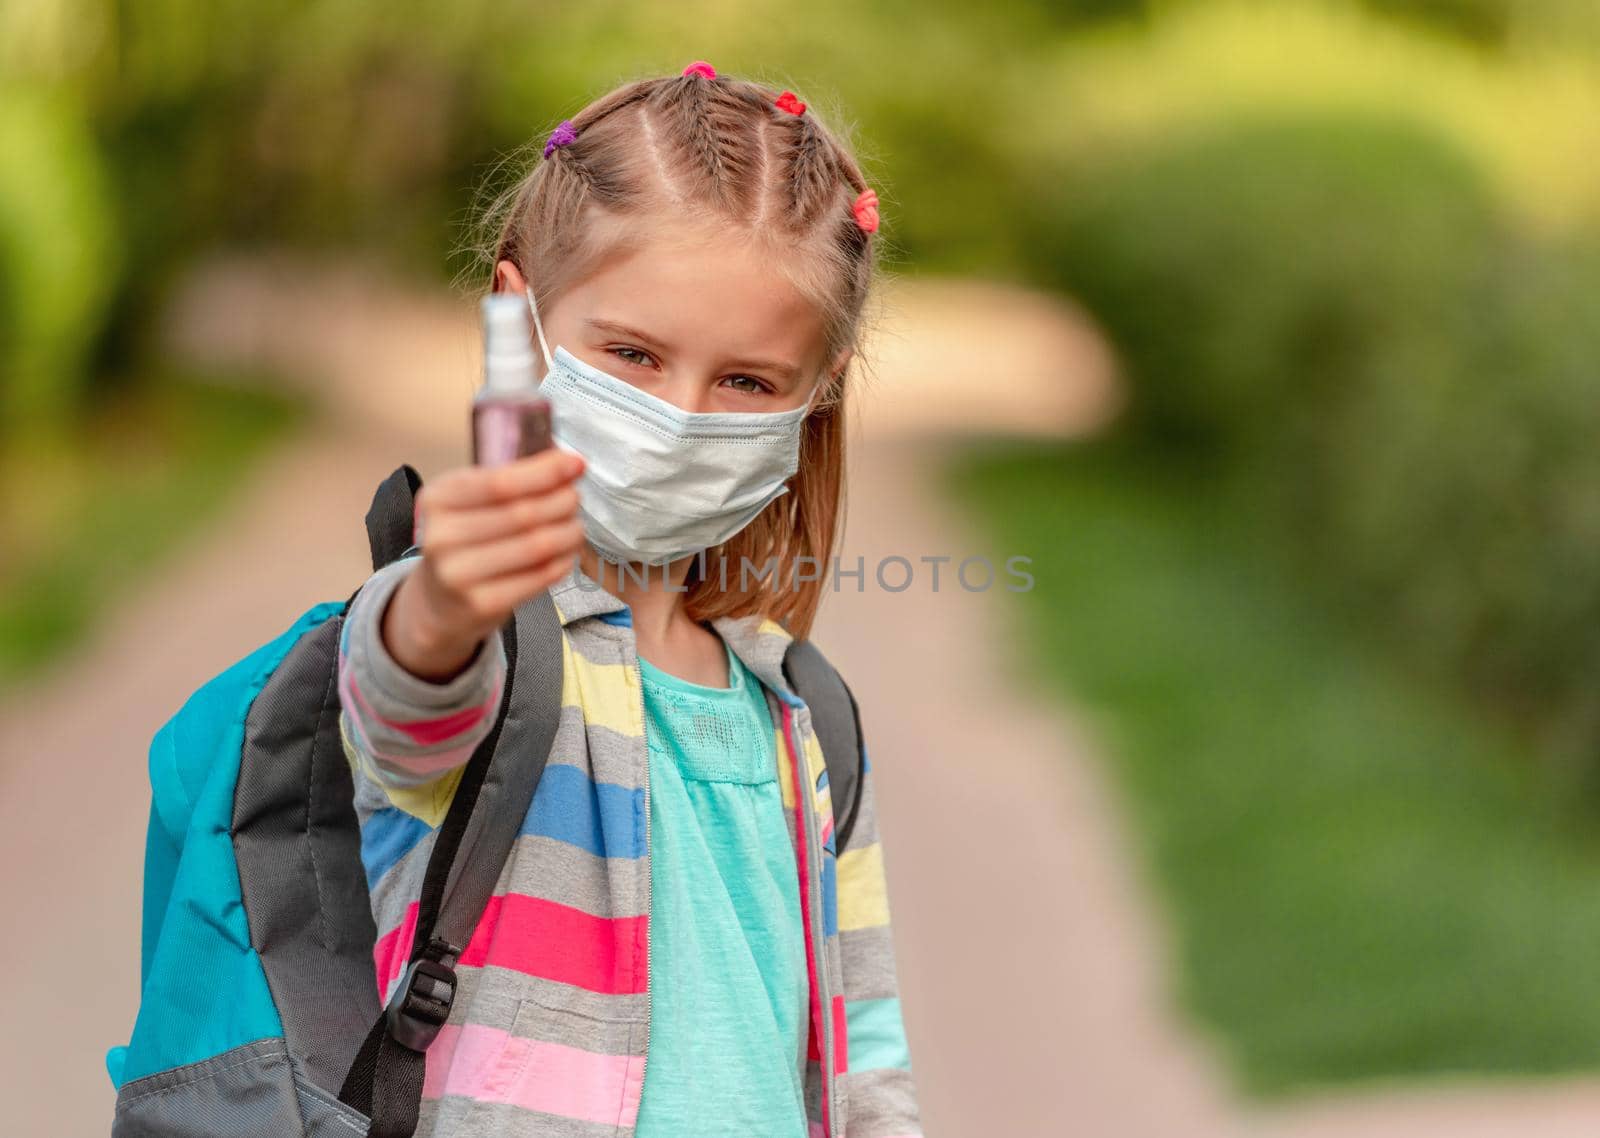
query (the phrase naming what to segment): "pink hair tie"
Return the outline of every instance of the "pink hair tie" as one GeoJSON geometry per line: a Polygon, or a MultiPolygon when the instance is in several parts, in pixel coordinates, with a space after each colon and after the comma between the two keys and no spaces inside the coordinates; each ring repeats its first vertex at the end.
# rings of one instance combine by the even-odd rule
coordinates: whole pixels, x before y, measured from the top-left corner
{"type": "Polygon", "coordinates": [[[875,192],[870,188],[861,192],[855,200],[852,207],[852,213],[857,224],[863,231],[870,234],[877,231],[879,224],[878,198],[875,192]]]}
{"type": "Polygon", "coordinates": [[[577,139],[577,132],[573,123],[569,120],[564,120],[553,130],[543,148],[543,157],[548,159],[554,150],[569,145],[577,139]]]}
{"type": "Polygon", "coordinates": [[[697,75],[707,79],[713,79],[717,78],[715,68],[709,63],[703,60],[696,60],[686,67],[682,73],[684,76],[697,75]]]}
{"type": "Polygon", "coordinates": [[[780,109],[797,116],[801,115],[805,112],[807,104],[798,100],[794,93],[786,90],[779,95],[775,101],[775,105],[780,109]]]}

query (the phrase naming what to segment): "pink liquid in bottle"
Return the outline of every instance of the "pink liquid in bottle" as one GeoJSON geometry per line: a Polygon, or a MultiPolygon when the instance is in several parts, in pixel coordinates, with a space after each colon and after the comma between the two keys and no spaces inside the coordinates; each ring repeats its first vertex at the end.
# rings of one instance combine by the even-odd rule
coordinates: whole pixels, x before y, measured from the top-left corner
{"type": "Polygon", "coordinates": [[[472,411],[472,446],[475,465],[500,465],[549,447],[553,443],[551,407],[540,394],[534,376],[530,329],[525,301],[513,294],[491,294],[482,301],[485,336],[485,384],[474,399],[472,411]]]}
{"type": "Polygon", "coordinates": [[[544,449],[552,444],[551,411],[548,401],[536,395],[524,398],[491,395],[476,399],[473,406],[473,462],[479,465],[499,465],[544,449]]]}

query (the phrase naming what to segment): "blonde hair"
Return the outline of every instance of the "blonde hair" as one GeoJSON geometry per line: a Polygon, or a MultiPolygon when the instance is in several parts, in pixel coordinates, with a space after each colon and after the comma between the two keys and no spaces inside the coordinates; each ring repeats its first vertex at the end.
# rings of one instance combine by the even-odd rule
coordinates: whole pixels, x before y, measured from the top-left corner
{"type": "MultiPolygon", "coordinates": [[[[710,67],[696,64],[682,75],[632,81],[597,99],[573,116],[520,181],[493,202],[486,217],[495,234],[492,263],[513,262],[533,289],[541,311],[608,253],[640,217],[671,215],[737,230],[772,246],[773,262],[822,315],[827,360],[858,344],[866,301],[876,272],[876,242],[856,217],[855,203],[868,186],[852,153],[807,108],[797,115],[779,105],[780,94],[754,82],[706,73],[710,67]]],[[[759,613],[784,625],[796,638],[808,635],[821,599],[843,515],[847,368],[831,380],[804,423],[798,471],[784,494],[735,537],[704,555],[711,566],[724,557],[729,565],[727,589],[712,569],[702,581],[692,569],[685,606],[695,620],[759,613]],[[779,571],[747,588],[742,565],[764,566],[775,558],[779,571]],[[803,564],[821,579],[796,584],[794,576],[803,564]]]]}

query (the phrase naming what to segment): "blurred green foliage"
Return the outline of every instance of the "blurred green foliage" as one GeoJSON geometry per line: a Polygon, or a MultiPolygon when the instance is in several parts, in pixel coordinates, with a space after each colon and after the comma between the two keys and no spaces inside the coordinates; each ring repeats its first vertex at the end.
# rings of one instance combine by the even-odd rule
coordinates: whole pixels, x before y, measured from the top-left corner
{"type": "MultiPolygon", "coordinates": [[[[77,380],[86,375],[109,301],[120,278],[121,261],[110,218],[109,198],[101,157],[84,117],[68,95],[0,84],[0,234],[0,448],[18,445],[22,434],[55,436],[72,408],[77,380]]],[[[35,437],[30,442],[47,445],[60,439],[35,437]]]]}
{"type": "Polygon", "coordinates": [[[1600,19],[1591,0],[1364,0],[1365,6],[1376,12],[1408,18],[1423,26],[1440,28],[1476,43],[1493,46],[1503,46],[1527,39],[1547,39],[1557,41],[1573,36],[1594,35],[1600,28],[1600,19]]]}
{"type": "Polygon", "coordinates": [[[1091,306],[1121,350],[1134,377],[1133,406],[1143,428],[1174,444],[1235,457],[1245,445],[1274,445],[1271,462],[1293,461],[1326,426],[1330,406],[1388,384],[1391,356],[1432,352],[1447,320],[1464,309],[1496,229],[1495,211],[1472,164],[1427,131],[1386,119],[1323,115],[1212,128],[1180,138],[1147,156],[1100,168],[1077,184],[1067,183],[1034,221],[1040,270],[1091,306]]]}
{"type": "Polygon", "coordinates": [[[1457,147],[1401,117],[1362,114],[1224,124],[1093,170],[1036,217],[1041,273],[1084,299],[1118,343],[1135,388],[1131,427],[1233,480],[1237,508],[1263,519],[1274,540],[1332,597],[1388,636],[1401,653],[1461,683],[1526,726],[1563,774],[1600,786],[1600,594],[1582,584],[1600,575],[1600,333],[1600,258],[1581,234],[1559,243],[1521,231],[1457,147]]]}
{"type": "Polygon", "coordinates": [[[1008,659],[1016,686],[1068,701],[1098,752],[1114,769],[1150,874],[1174,927],[1181,1004],[1204,1023],[1245,1091],[1274,1095],[1360,1080],[1593,1071],[1600,1065],[1600,972],[1592,966],[1600,925],[1600,833],[1540,776],[1531,747],[1482,717],[1461,694],[1416,673],[1308,592],[1260,542],[1261,517],[1241,512],[1223,480],[1204,477],[1166,448],[1129,435],[1092,444],[1004,442],[962,457],[944,483],[996,549],[1027,549],[1037,586],[1018,600],[1014,635],[1034,651],[1008,659]]]}
{"type": "MultiPolygon", "coordinates": [[[[1556,234],[1600,220],[1600,54],[1584,48],[1579,20],[1560,41],[1531,33],[1566,26],[1526,21],[1525,45],[1495,53],[1365,16],[1353,5],[1309,0],[1211,0],[1177,4],[1147,27],[1117,24],[1049,46],[1039,67],[1007,73],[1013,113],[995,123],[1019,178],[1029,183],[1021,196],[1046,208],[1061,200],[1060,180],[1243,117],[1366,114],[1408,120],[1435,132],[1476,161],[1500,202],[1524,225],[1556,234]]],[[[1600,5],[1582,0],[1588,28],[1600,31],[1600,5]]]]}
{"type": "Polygon", "coordinates": [[[1522,6],[1519,0],[1366,0],[1367,6],[1375,11],[1409,18],[1443,27],[1470,40],[1488,44],[1503,44],[1511,34],[1522,6]]]}
{"type": "Polygon", "coordinates": [[[0,690],[36,675],[60,659],[142,572],[219,513],[256,463],[306,418],[304,401],[273,389],[258,377],[162,373],[138,389],[112,392],[75,426],[79,447],[69,452],[0,459],[0,523],[5,555],[0,557],[0,690]]]}

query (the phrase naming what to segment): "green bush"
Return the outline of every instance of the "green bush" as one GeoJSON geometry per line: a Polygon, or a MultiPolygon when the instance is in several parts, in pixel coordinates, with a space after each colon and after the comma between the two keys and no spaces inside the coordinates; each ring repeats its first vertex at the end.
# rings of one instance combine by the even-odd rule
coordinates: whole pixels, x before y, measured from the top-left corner
{"type": "Polygon", "coordinates": [[[1600,350],[1600,256],[1580,243],[1556,246],[1524,237],[1503,217],[1471,161],[1418,126],[1363,116],[1242,123],[1171,143],[1064,184],[1056,208],[1037,217],[1039,273],[1084,299],[1112,334],[1133,384],[1130,426],[1173,453],[1231,480],[1236,500],[1334,600],[1365,616],[1416,661],[1469,686],[1532,728],[1562,769],[1600,774],[1600,602],[1590,584],[1600,576],[1600,350]]]}
{"type": "Polygon", "coordinates": [[[26,431],[45,436],[58,433],[74,408],[106,306],[120,275],[120,246],[114,230],[104,175],[89,126],[69,98],[0,85],[0,327],[0,446],[15,446],[26,431]]]}
{"type": "Polygon", "coordinates": [[[1501,45],[1508,39],[1515,21],[1515,10],[1519,5],[1517,0],[1364,0],[1365,5],[1375,11],[1430,24],[1480,43],[1501,45]]]}
{"type": "Polygon", "coordinates": [[[1535,728],[1545,751],[1568,774],[1600,787],[1600,594],[1593,587],[1600,574],[1600,249],[1512,243],[1502,246],[1494,269],[1456,324],[1453,358],[1386,384],[1350,411],[1341,436],[1327,439],[1326,529],[1320,534],[1300,526],[1301,544],[1312,559],[1337,571],[1351,596],[1372,602],[1404,643],[1535,728]]]}
{"type": "Polygon", "coordinates": [[[1132,411],[1156,435],[1202,447],[1278,445],[1300,454],[1307,434],[1323,431],[1330,409],[1377,382],[1398,357],[1435,355],[1449,343],[1445,329],[1482,273],[1495,226],[1493,206],[1470,162],[1419,128],[1360,115],[1224,126],[1064,183],[1035,220],[1039,269],[1051,283],[1079,296],[1100,316],[1136,379],[1132,411]]]}
{"type": "Polygon", "coordinates": [[[1412,21],[1377,17],[1346,1],[1265,3],[1260,0],[1208,0],[1204,3],[1164,4],[1148,24],[1067,39],[1044,49],[1048,65],[1014,73],[1012,112],[1000,123],[1017,173],[1093,168],[1136,151],[1263,111],[1279,115],[1364,113],[1388,117],[1402,114],[1451,141],[1478,162],[1496,193],[1518,217],[1546,229],[1600,219],[1600,166],[1573,159],[1600,150],[1600,74],[1594,55],[1596,16],[1594,0],[1521,0],[1511,43],[1499,52],[1432,33],[1412,21]]]}

